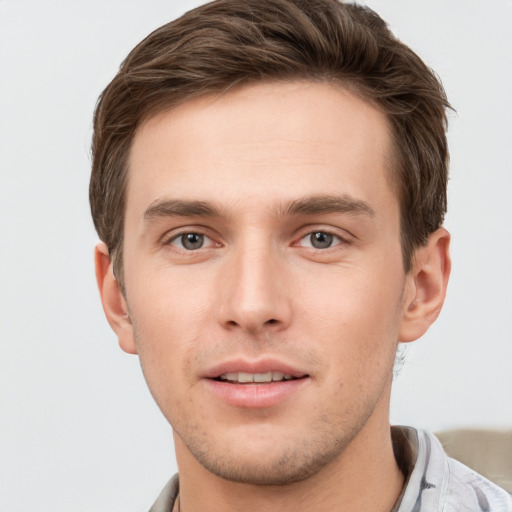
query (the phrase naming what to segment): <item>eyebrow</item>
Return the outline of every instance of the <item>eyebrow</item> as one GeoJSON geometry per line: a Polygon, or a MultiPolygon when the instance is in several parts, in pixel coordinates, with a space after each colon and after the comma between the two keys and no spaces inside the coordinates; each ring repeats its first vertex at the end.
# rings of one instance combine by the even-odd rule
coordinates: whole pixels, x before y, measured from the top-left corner
{"type": "Polygon", "coordinates": [[[143,214],[144,221],[154,220],[159,218],[174,217],[220,217],[221,215],[220,211],[214,206],[210,202],[192,200],[194,201],[171,199],[167,199],[163,200],[157,200],[150,204],[143,214]]]}
{"type": "MultiPolygon", "coordinates": [[[[353,198],[348,195],[337,196],[333,195],[314,195],[283,203],[276,208],[276,214],[285,216],[314,215],[333,213],[356,215],[367,215],[371,217],[376,216],[375,212],[367,202],[353,198]]],[[[151,203],[142,215],[145,222],[162,218],[173,217],[218,217],[227,216],[211,203],[206,201],[170,199],[159,199],[151,203]]]]}
{"type": "Polygon", "coordinates": [[[363,214],[371,217],[375,217],[376,213],[367,202],[353,198],[348,195],[337,196],[333,195],[318,195],[314,196],[302,198],[287,203],[280,208],[279,212],[289,216],[298,215],[314,215],[330,213],[336,213],[356,215],[363,214]]]}

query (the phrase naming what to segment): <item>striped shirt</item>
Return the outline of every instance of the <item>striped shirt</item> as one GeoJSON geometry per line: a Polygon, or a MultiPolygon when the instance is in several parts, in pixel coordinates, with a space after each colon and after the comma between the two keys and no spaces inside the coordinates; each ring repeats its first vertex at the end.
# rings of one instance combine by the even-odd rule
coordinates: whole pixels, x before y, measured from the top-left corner
{"type": "Polygon", "coordinates": [[[392,433],[395,456],[400,468],[406,477],[406,483],[396,505],[391,512],[512,512],[512,496],[507,492],[474,471],[446,455],[440,442],[434,435],[408,427],[392,427],[392,433]]]}

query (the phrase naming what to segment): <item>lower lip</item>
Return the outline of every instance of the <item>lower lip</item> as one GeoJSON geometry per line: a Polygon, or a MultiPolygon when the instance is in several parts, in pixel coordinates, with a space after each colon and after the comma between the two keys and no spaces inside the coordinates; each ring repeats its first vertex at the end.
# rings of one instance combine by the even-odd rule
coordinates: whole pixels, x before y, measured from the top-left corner
{"type": "Polygon", "coordinates": [[[271,407],[280,403],[305,386],[310,378],[304,378],[275,382],[264,384],[236,384],[223,381],[218,381],[211,379],[205,379],[204,381],[209,390],[218,398],[232,406],[250,408],[260,408],[271,407]]]}

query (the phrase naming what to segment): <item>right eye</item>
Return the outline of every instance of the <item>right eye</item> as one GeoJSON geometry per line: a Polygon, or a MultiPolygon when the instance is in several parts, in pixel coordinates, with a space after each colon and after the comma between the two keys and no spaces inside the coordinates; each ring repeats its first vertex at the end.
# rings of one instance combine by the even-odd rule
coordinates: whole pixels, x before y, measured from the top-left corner
{"type": "Polygon", "coordinates": [[[179,249],[183,249],[187,251],[194,251],[203,248],[207,244],[211,245],[215,243],[208,237],[200,233],[192,232],[187,232],[176,235],[167,243],[179,249]]]}

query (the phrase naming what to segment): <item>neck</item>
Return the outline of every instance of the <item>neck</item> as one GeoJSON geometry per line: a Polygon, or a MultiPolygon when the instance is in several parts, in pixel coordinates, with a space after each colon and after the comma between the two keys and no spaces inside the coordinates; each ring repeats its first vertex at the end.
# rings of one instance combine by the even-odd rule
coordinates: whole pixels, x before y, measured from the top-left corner
{"type": "Polygon", "coordinates": [[[194,512],[205,510],[212,512],[232,512],[242,510],[258,510],[260,506],[266,512],[294,512],[299,510],[329,511],[334,510],[345,512],[356,510],[360,511],[385,512],[391,511],[402,489],[404,479],[394,459],[389,423],[377,431],[377,436],[371,418],[367,424],[347,446],[342,454],[307,479],[287,485],[263,486],[229,481],[213,474],[200,465],[183,444],[179,436],[175,435],[176,451],[180,476],[180,512],[194,512]]]}

